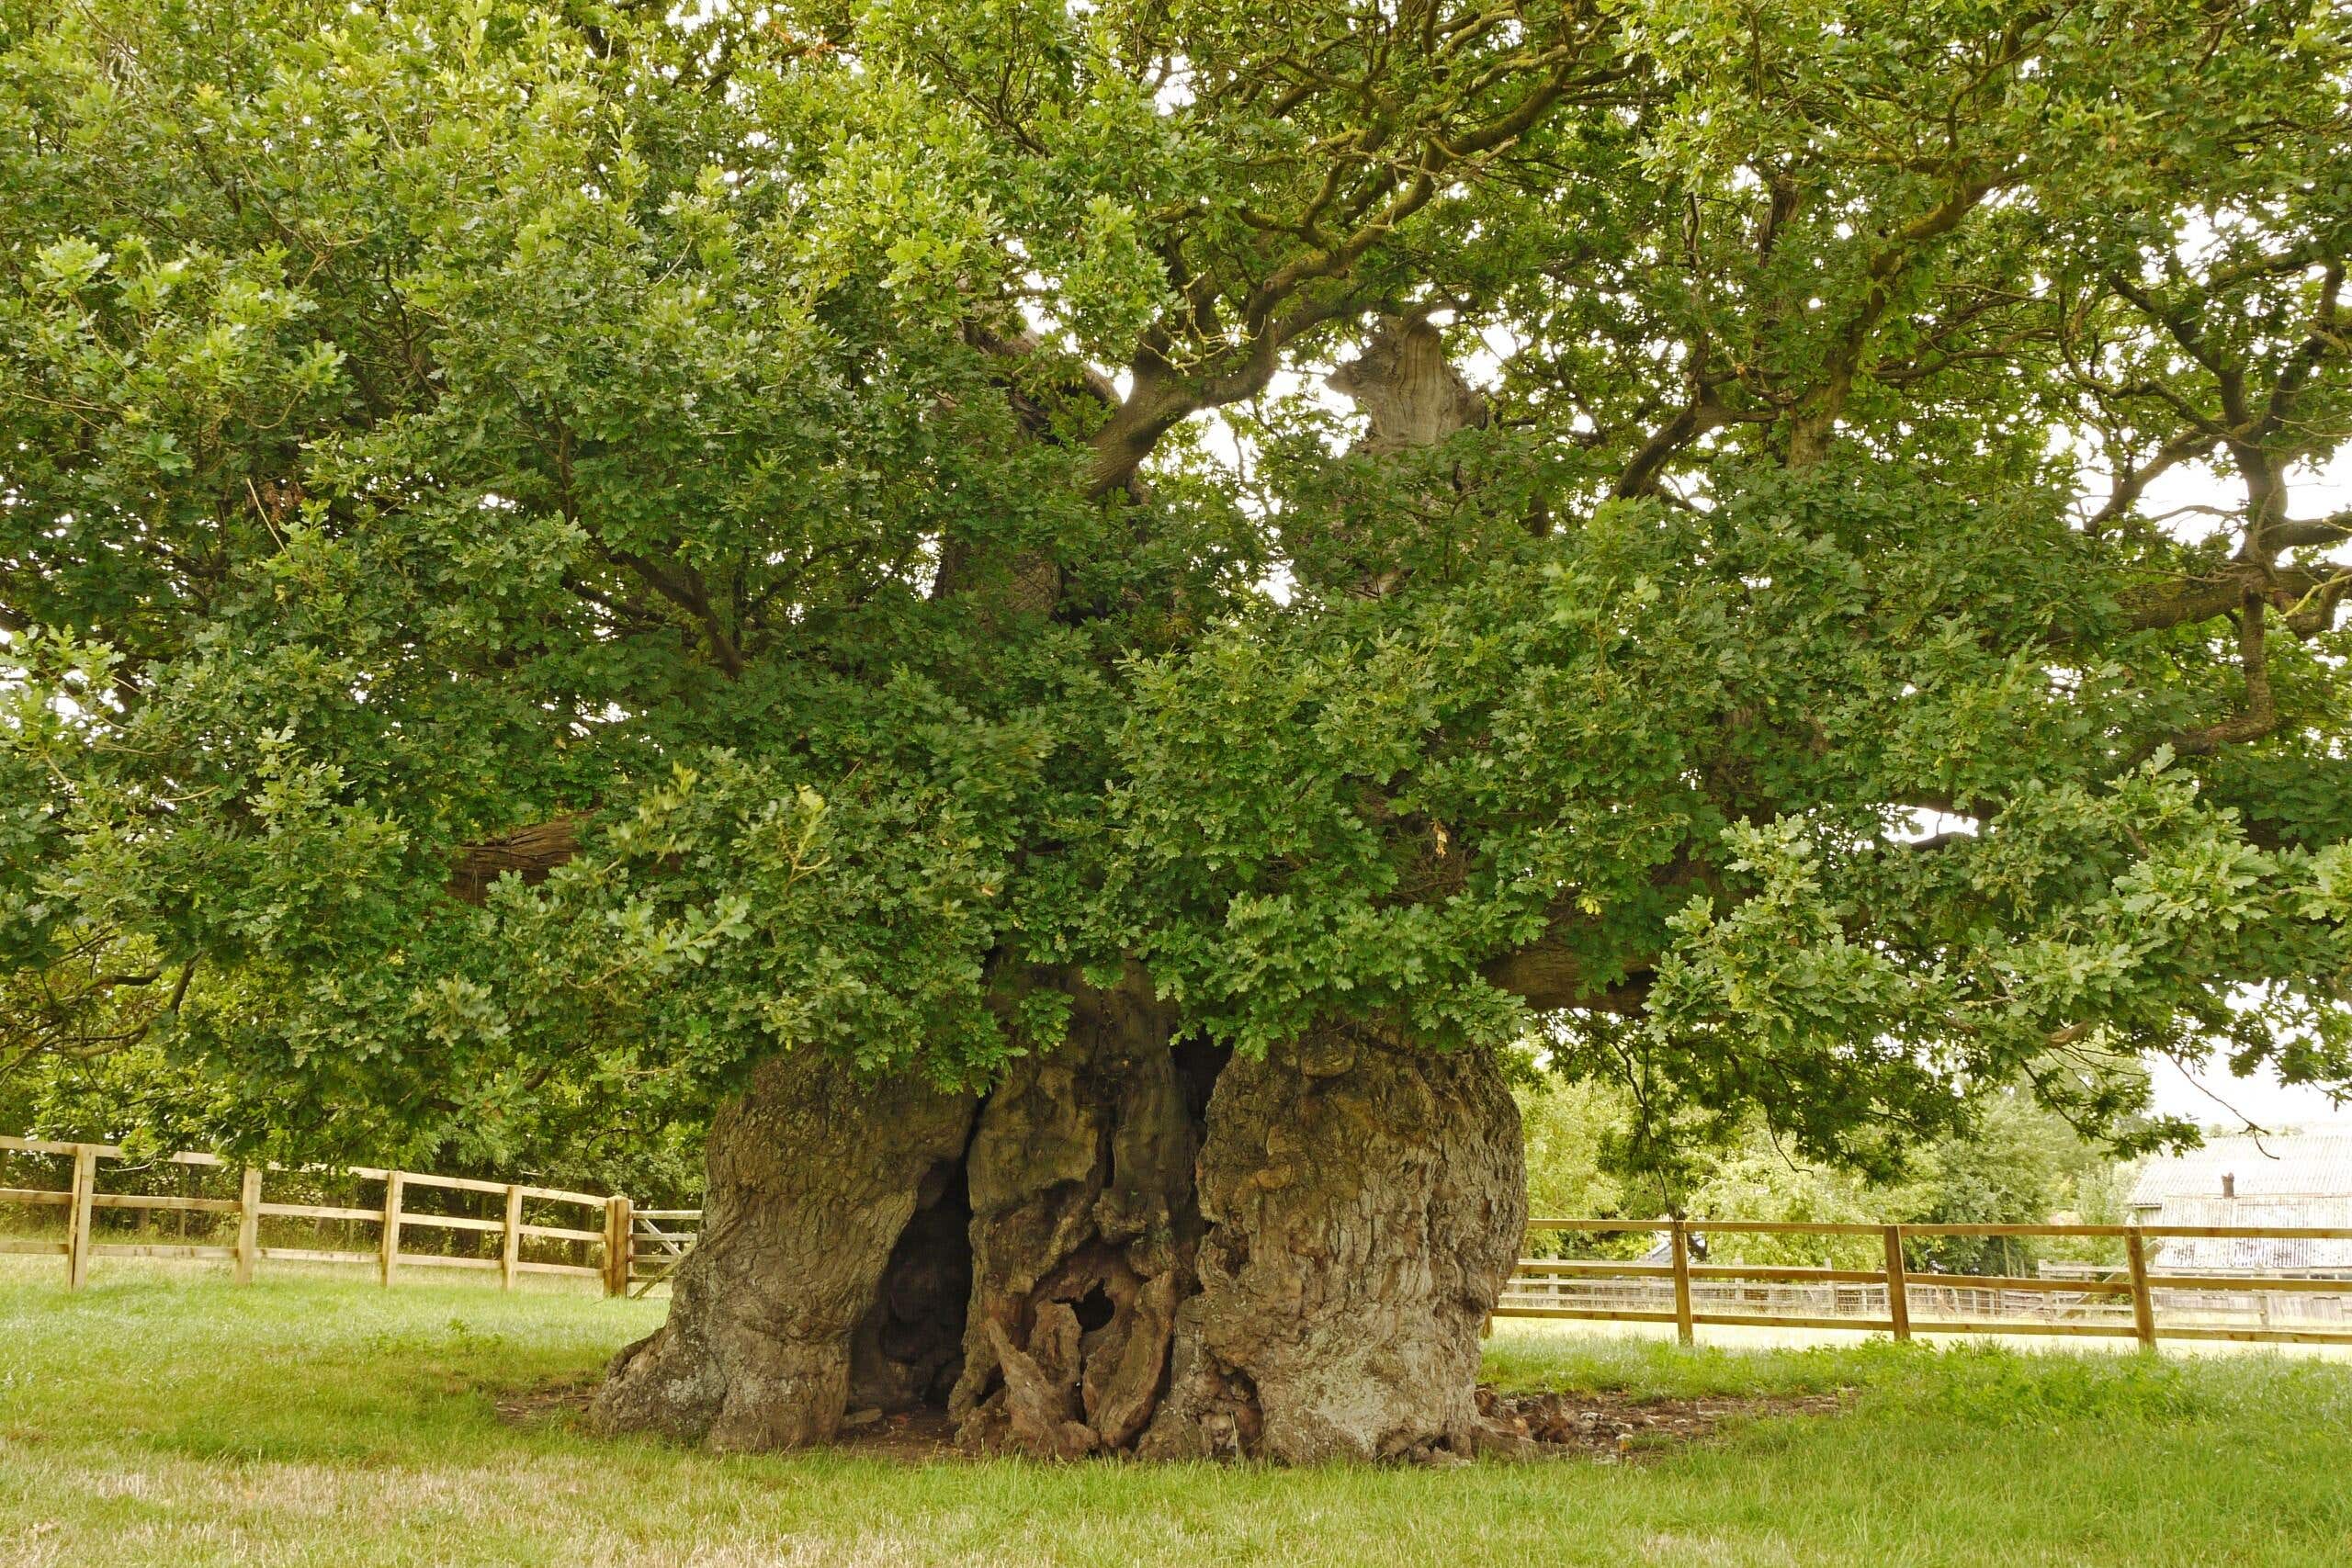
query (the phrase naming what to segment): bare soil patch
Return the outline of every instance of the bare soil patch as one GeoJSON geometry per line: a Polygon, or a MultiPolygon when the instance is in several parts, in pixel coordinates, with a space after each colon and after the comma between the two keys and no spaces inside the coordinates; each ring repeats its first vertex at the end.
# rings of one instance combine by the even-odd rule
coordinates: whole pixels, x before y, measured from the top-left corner
{"type": "Polygon", "coordinates": [[[1655,1457],[1672,1449],[1712,1438],[1727,1424],[1773,1416],[1830,1416],[1848,1408],[1848,1395],[1840,1393],[1686,1398],[1589,1392],[1512,1393],[1482,1384],[1477,1392],[1478,1407],[1503,1452],[1526,1443],[1530,1457],[1589,1458],[1618,1461],[1655,1457]]]}
{"type": "MultiPolygon", "coordinates": [[[[1849,1393],[1682,1398],[1600,1392],[1510,1393],[1482,1384],[1476,1399],[1498,1455],[1535,1459],[1582,1459],[1615,1462],[1650,1460],[1682,1446],[1710,1440],[1729,1424],[1777,1416],[1823,1417],[1839,1415],[1849,1407],[1849,1393]]],[[[854,1413],[831,1446],[841,1453],[911,1463],[967,1461],[974,1457],[956,1446],[954,1425],[943,1410],[926,1409],[893,1415],[854,1413]]],[[[600,1379],[560,1382],[495,1398],[496,1414],[508,1425],[527,1428],[574,1423],[586,1412],[600,1379]]]]}
{"type": "Polygon", "coordinates": [[[835,1450],[863,1457],[888,1459],[917,1463],[970,1460],[976,1457],[955,1446],[955,1425],[944,1409],[927,1408],[865,1420],[845,1426],[833,1440],[835,1450]]]}
{"type": "Polygon", "coordinates": [[[500,1420],[507,1425],[528,1429],[571,1424],[583,1416],[602,1380],[598,1377],[565,1380],[518,1392],[510,1390],[500,1393],[492,1402],[500,1420]]]}

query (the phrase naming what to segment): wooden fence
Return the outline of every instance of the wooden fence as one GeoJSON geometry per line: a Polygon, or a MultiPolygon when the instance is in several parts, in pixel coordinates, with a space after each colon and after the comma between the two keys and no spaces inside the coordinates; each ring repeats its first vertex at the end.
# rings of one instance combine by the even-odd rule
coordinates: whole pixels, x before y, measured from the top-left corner
{"type": "Polygon", "coordinates": [[[2352,1330],[2163,1321],[2158,1311],[2160,1293],[2177,1303],[2217,1292],[2262,1297],[2266,1292],[2336,1299],[2352,1292],[2352,1269],[2335,1277],[2161,1273],[2150,1269],[2151,1251],[2165,1239],[2200,1237],[2352,1241],[2352,1228],[1850,1224],[1784,1222],[1537,1219],[1529,1234],[1665,1234],[1667,1260],[1528,1258],[1521,1262],[1494,1316],[1671,1323],[1686,1345],[1702,1325],[1884,1331],[1904,1341],[1919,1333],[2132,1337],[2151,1349],[2160,1338],[2352,1345],[2352,1330]],[[1905,1242],[1936,1236],[2099,1238],[2120,1243],[2125,1259],[2111,1278],[1957,1274],[1908,1269],[1905,1242]],[[1862,1269],[1693,1261],[1693,1234],[1875,1237],[1883,1247],[1883,1267],[1862,1269]],[[1713,1280],[1862,1288],[1882,1316],[1858,1313],[1712,1311],[1694,1305],[1694,1289],[1713,1280]],[[1965,1292],[2028,1294],[2067,1308],[2031,1315],[1915,1316],[1916,1297],[1950,1303],[1965,1292]],[[1634,1280],[1662,1298],[1657,1307],[1562,1303],[1556,1281],[1634,1280]],[[2098,1321],[2086,1305],[2104,1305],[2117,1314],[2113,1321],[2098,1321]],[[1671,1309],[1662,1303],[1669,1284],[1671,1309]]]}
{"type": "MultiPolygon", "coordinates": [[[[1833,1224],[1718,1221],[1623,1221],[1536,1219],[1528,1224],[1529,1237],[1565,1233],[1665,1235],[1668,1262],[1525,1258],[1518,1264],[1493,1316],[1672,1323],[1684,1344],[1704,1325],[1886,1332],[1906,1341],[1918,1333],[2133,1337],[2150,1348],[2160,1338],[2352,1345],[2352,1263],[2339,1276],[2165,1273],[2150,1267],[2164,1240],[2179,1236],[2352,1241],[2352,1228],[1833,1224]],[[2114,1269],[2073,1263],[2064,1276],[1973,1275],[1911,1269],[1905,1263],[1905,1242],[1936,1236],[2096,1238],[2119,1243],[2124,1262],[2114,1269]],[[1877,1269],[1707,1262],[1694,1258],[1690,1235],[1707,1233],[1867,1238],[1880,1243],[1885,1265],[1877,1269]],[[1771,1285],[1775,1295],[1830,1294],[1838,1311],[1711,1311],[1700,1300],[1713,1286],[1748,1281],[1771,1285]],[[2215,1295],[2253,1301],[2262,1320],[2254,1325],[2225,1324],[2166,1321],[2165,1304],[2215,1295]],[[2343,1303],[2344,1328],[2278,1327],[2269,1321],[2272,1302],[2300,1295],[2343,1303]],[[1654,1286],[1671,1304],[1598,1306],[1564,1301],[1560,1287],[1568,1282],[1654,1286]],[[2088,1321],[2102,1305],[2118,1314],[2113,1322],[2088,1321]]],[[[629,1280],[639,1297],[668,1280],[697,1238],[699,1209],[637,1210],[629,1280]]]]}
{"type": "MultiPolygon", "coordinates": [[[[2352,1303],[2352,1264],[2328,1274],[2164,1273],[2150,1261],[2167,1238],[2352,1241],[2352,1228],[2011,1224],[1905,1224],[1695,1220],[1533,1219],[1529,1235],[1663,1234],[1666,1260],[1523,1258],[1494,1311],[1494,1317],[1670,1323],[1687,1345],[1702,1325],[1885,1332],[1903,1341],[1923,1333],[2132,1337],[2152,1349],[2160,1338],[2352,1345],[2352,1317],[2337,1312],[2344,1327],[2277,1326],[2267,1306],[2283,1297],[2352,1303]],[[2124,1261],[2112,1270],[2077,1265],[2060,1275],[1973,1275],[1915,1270],[1906,1266],[1905,1242],[1939,1236],[2101,1239],[2120,1244],[2124,1261]],[[1874,1269],[1694,1260],[1694,1234],[1876,1239],[1884,1263],[1874,1269]],[[1699,1297],[1724,1285],[1780,1287],[1838,1310],[1708,1310],[1699,1297]],[[2188,1321],[2180,1303],[2215,1298],[2252,1300],[2264,1307],[2260,1325],[2188,1321]],[[1570,1287],[1623,1285],[1639,1304],[1599,1304],[1572,1298],[1570,1287]],[[2047,1303],[2040,1311],[2004,1313],[2002,1303],[2047,1303]]],[[[0,1187],[0,1203],[66,1208],[64,1240],[0,1238],[0,1253],[62,1256],[70,1288],[85,1284],[93,1258],[138,1257],[228,1260],[241,1284],[265,1261],[371,1265],[388,1286],[407,1265],[496,1269],[505,1289],[526,1272],[596,1278],[608,1295],[644,1294],[668,1280],[693,1247],[701,1214],[695,1209],[633,1210],[628,1198],[399,1170],[353,1168],[339,1174],[384,1186],[381,1208],[265,1201],[264,1178],[283,1167],[241,1167],[238,1199],[99,1192],[97,1162],[125,1158],[119,1146],[0,1136],[0,1151],[63,1156],[73,1163],[68,1190],[0,1187]],[[179,1211],[236,1217],[233,1246],[98,1241],[92,1218],[98,1210],[179,1211]],[[370,1252],[260,1246],[259,1221],[272,1216],[376,1225],[379,1246],[370,1252]],[[499,1235],[496,1259],[402,1251],[402,1232],[430,1228],[499,1235]],[[417,1212],[404,1202],[413,1187],[503,1197],[501,1220],[417,1212]],[[526,1239],[575,1244],[601,1254],[594,1264],[524,1259],[526,1239]],[[526,1201],[587,1209],[593,1226],[525,1224],[526,1201]]],[[[164,1164],[227,1168],[211,1154],[175,1153],[164,1164]]]]}
{"type": "MultiPolygon", "coordinates": [[[[523,1273],[596,1278],[609,1295],[623,1294],[630,1279],[634,1224],[629,1199],[519,1184],[372,1168],[350,1168],[336,1174],[384,1185],[380,1208],[266,1201],[264,1179],[288,1167],[240,1167],[240,1195],[233,1199],[98,1191],[98,1161],[126,1158],[119,1146],[0,1136],[0,1152],[64,1156],[72,1161],[68,1190],[0,1187],[0,1205],[54,1206],[68,1210],[63,1240],[0,1237],[0,1254],[63,1257],[69,1289],[85,1284],[94,1258],[137,1257],[229,1261],[237,1283],[250,1283],[259,1264],[270,1261],[368,1265],[388,1286],[404,1266],[496,1269],[504,1288],[513,1289],[523,1273]],[[102,1210],[164,1211],[235,1216],[234,1244],[109,1243],[97,1239],[93,1215],[102,1210]],[[378,1226],[378,1245],[371,1252],[261,1246],[259,1225],[266,1216],[343,1222],[378,1226]],[[496,1258],[402,1251],[402,1233],[431,1229],[498,1235],[501,1251],[496,1258]],[[502,1219],[413,1211],[405,1201],[411,1189],[434,1189],[503,1197],[502,1219]],[[595,1263],[554,1262],[523,1258],[525,1240],[572,1243],[601,1254],[595,1263]],[[589,1210],[587,1225],[560,1225],[524,1223],[525,1202],[589,1210]]],[[[228,1169],[228,1163],[209,1153],[177,1153],[161,1157],[160,1164],[228,1169]]]]}
{"type": "Polygon", "coordinates": [[[634,1211],[628,1282],[635,1287],[631,1293],[640,1299],[656,1286],[665,1282],[684,1261],[697,1237],[701,1213],[700,1209],[650,1209],[634,1211]]]}

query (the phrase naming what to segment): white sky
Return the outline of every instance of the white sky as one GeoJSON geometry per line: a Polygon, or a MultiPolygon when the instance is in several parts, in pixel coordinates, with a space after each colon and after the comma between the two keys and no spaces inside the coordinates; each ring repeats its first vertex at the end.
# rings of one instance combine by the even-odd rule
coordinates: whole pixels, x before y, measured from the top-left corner
{"type": "Polygon", "coordinates": [[[2219,1134],[2241,1129],[2241,1117],[2269,1132],[2291,1128],[2352,1131],[2352,1108],[2334,1108],[2324,1092],[2313,1089],[2283,1085],[2267,1067],[2254,1078],[2233,1077],[2219,1054],[2194,1075],[2162,1058],[2150,1061],[2157,1111],[2187,1117],[2219,1134]]]}
{"type": "MultiPolygon", "coordinates": [[[[2282,1085],[2267,1068],[2251,1078],[2234,1077],[2219,1054],[2193,1074],[2162,1059],[2150,1062],[2157,1110],[2191,1118],[2218,1133],[2237,1129],[2243,1118],[2267,1129],[2324,1126],[2352,1131],[2352,1107],[2334,1107],[2322,1090],[2282,1085]]],[[[2290,514],[2301,519],[2326,516],[2352,506],[2352,453],[2339,453],[2335,460],[2321,470],[2290,477],[2290,514]]],[[[2185,468],[2162,476],[2143,499],[2143,509],[2153,516],[2178,507],[2200,503],[2227,504],[2233,487],[2206,468],[2185,468]]],[[[2213,525],[2213,520],[2189,514],[2170,525],[2185,535],[2201,534],[2213,525]]],[[[2342,559],[2347,551],[2341,547],[2332,554],[2342,559]]]]}

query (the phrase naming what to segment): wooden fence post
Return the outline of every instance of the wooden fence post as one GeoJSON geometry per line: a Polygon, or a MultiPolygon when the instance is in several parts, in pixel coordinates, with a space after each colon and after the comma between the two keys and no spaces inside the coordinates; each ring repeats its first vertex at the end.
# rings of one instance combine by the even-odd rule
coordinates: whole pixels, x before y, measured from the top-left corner
{"type": "Polygon", "coordinates": [[[252,1284],[257,1258],[257,1232],[261,1201],[262,1171],[260,1168],[248,1166],[242,1170],[240,1202],[234,1261],[234,1282],[240,1285],[252,1284]]]}
{"type": "Polygon", "coordinates": [[[2128,1228],[2125,1238],[2131,1285],[2135,1334],[2143,1350],[2153,1351],[2156,1348],[2156,1336],[2152,1294],[2147,1275],[2144,1234],[2142,1226],[2134,1225],[2128,1228]]]}
{"type": "Polygon", "coordinates": [[[1678,1341],[1688,1348],[1695,1343],[1695,1330],[1691,1296],[1687,1224],[1684,1220],[1678,1218],[1671,1222],[1670,1240],[1678,1341]]]}
{"type": "Polygon", "coordinates": [[[68,1290],[80,1289],[86,1281],[93,1242],[92,1223],[96,1152],[90,1145],[79,1145],[74,1149],[69,1216],[68,1258],[68,1290]]]}
{"type": "Polygon", "coordinates": [[[386,1190],[379,1244],[379,1282],[388,1287],[393,1283],[399,1253],[403,1194],[402,1172],[391,1170],[386,1174],[386,1190]]]}
{"type": "Polygon", "coordinates": [[[518,1275],[522,1197],[520,1185],[509,1184],[506,1188],[501,1258],[501,1283],[503,1289],[511,1291],[515,1288],[518,1275]]]}
{"type": "Polygon", "coordinates": [[[632,1268],[632,1221],[630,1201],[627,1197],[616,1195],[607,1200],[605,1250],[605,1294],[611,1297],[626,1296],[632,1268]]]}
{"type": "Polygon", "coordinates": [[[1899,1342],[1909,1342],[1912,1337],[1907,1300],[1907,1272],[1902,1240],[1902,1228],[1898,1224],[1884,1226],[1884,1241],[1889,1313],[1894,1338],[1899,1342]]]}

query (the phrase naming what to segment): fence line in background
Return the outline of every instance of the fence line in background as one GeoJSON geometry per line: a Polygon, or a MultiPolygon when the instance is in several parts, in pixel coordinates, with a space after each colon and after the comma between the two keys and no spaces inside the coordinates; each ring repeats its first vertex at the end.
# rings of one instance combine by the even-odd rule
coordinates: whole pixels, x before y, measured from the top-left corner
{"type": "Polygon", "coordinates": [[[2317,1275],[2164,1274],[2150,1270],[2150,1243],[2174,1238],[2352,1240],[2352,1227],[2303,1227],[2015,1224],[1539,1219],[1529,1222],[1528,1234],[1663,1234],[1666,1261],[1523,1258],[1492,1315],[1499,1317],[1673,1323],[1682,1344],[1691,1344],[1699,1325],[1769,1326],[1886,1332],[1904,1341],[1917,1333],[2130,1336],[2149,1350],[2162,1338],[2352,1345],[2352,1330],[2268,1327],[2267,1304],[2278,1292],[2330,1298],[2352,1294],[2352,1267],[2317,1275]],[[1932,1236],[2068,1237],[2120,1240],[2126,1256],[2118,1278],[1942,1274],[1907,1269],[1904,1241],[1932,1236]],[[1694,1233],[1876,1237],[1883,1244],[1884,1266],[1878,1269],[1693,1262],[1690,1239],[1694,1233]],[[1734,1281],[1832,1288],[1878,1289],[1883,1314],[1706,1311],[1694,1304],[1694,1283],[1734,1281]],[[2189,1295],[2233,1292],[2265,1303],[2264,1326],[2159,1322],[2158,1292],[2189,1295]],[[1637,1280],[1645,1292],[1670,1280],[1672,1305],[1627,1307],[1563,1304],[1562,1283],[1637,1280]],[[1981,1292],[1997,1301],[2010,1292],[2051,1304],[2035,1317],[1958,1315],[1963,1292],[1981,1292]],[[2090,1307],[2116,1304],[2127,1297],[2132,1321],[2099,1321],[2079,1315],[2090,1307]],[[1925,1292],[1944,1303],[1950,1316],[1914,1316],[1914,1293],[1925,1292]]]}
{"type": "MultiPolygon", "coordinates": [[[[628,1197],[358,1166],[333,1173],[385,1184],[381,1208],[268,1202],[262,1197],[265,1173],[296,1168],[276,1165],[242,1167],[237,1200],[97,1192],[97,1161],[125,1158],[119,1146],[0,1136],[0,1151],[67,1156],[73,1161],[69,1190],[0,1187],[0,1204],[64,1207],[69,1211],[65,1240],[0,1238],[0,1254],[64,1257],[69,1290],[84,1285],[94,1257],[148,1257],[230,1261],[237,1283],[250,1283],[258,1263],[271,1260],[373,1265],[382,1284],[392,1285],[403,1265],[497,1269],[503,1288],[514,1289],[524,1272],[598,1278],[607,1295],[623,1295],[630,1282],[635,1226],[628,1197]],[[96,1210],[189,1212],[236,1216],[234,1245],[108,1243],[96,1240],[92,1223],[96,1210]],[[260,1246],[259,1223],[264,1216],[326,1220],[379,1226],[378,1247],[373,1252],[260,1246]],[[401,1235],[410,1228],[500,1234],[500,1256],[493,1258],[401,1252],[401,1235]],[[503,1220],[418,1213],[406,1208],[407,1189],[413,1187],[503,1196],[503,1220]],[[526,1238],[577,1243],[602,1250],[597,1264],[573,1264],[525,1259],[521,1244],[526,1238]],[[594,1227],[525,1224],[522,1206],[526,1200],[592,1210],[594,1227]]],[[[226,1169],[229,1163],[211,1154],[183,1152],[162,1156],[161,1163],[226,1169]]]]}
{"type": "MultiPolygon", "coordinates": [[[[1532,1219],[1527,1234],[1663,1235],[1665,1259],[1522,1258],[1494,1311],[1494,1317],[1669,1323],[1687,1345],[1703,1325],[1886,1332],[1902,1341],[1922,1333],[2131,1337],[2151,1350],[2160,1338],[2352,1345],[2352,1314],[2344,1328],[2272,1327],[2269,1303],[2292,1296],[2336,1303],[2352,1297],[2352,1263],[2321,1273],[2162,1273],[2150,1268],[2154,1245],[2174,1237],[2352,1242],[2352,1228],[1532,1219]],[[1938,1236],[2094,1238],[2121,1242],[2122,1265],[2071,1265],[2060,1275],[1965,1275],[1913,1269],[1905,1263],[1905,1241],[1938,1236]],[[1692,1254],[1691,1236],[1700,1234],[1876,1237],[1884,1258],[1878,1269],[1709,1262],[1692,1254]],[[1790,1288],[1817,1304],[1826,1287],[1831,1311],[1707,1311],[1700,1296],[1728,1284],[1790,1288]],[[2217,1294],[2241,1295],[2261,1307],[2261,1326],[2161,1320],[2159,1297],[2205,1301],[2217,1294]],[[1640,1305],[1578,1304],[1565,1292],[1571,1286],[1631,1287],[1640,1305]],[[2124,1306],[2131,1319],[2098,1320],[2088,1313],[2124,1306]],[[2042,1303],[2029,1313],[2000,1315],[2002,1303],[2042,1303]],[[1969,1310],[1989,1299],[1991,1316],[1969,1310]]],[[[265,1174],[291,1168],[243,1166],[236,1200],[98,1192],[97,1162],[125,1157],[118,1146],[0,1136],[0,1151],[65,1156],[73,1161],[69,1190],[0,1188],[0,1202],[68,1209],[64,1241],[0,1238],[0,1253],[64,1257],[69,1288],[84,1285],[94,1257],[145,1257],[229,1260],[237,1283],[249,1283],[264,1260],[371,1265],[388,1287],[406,1266],[493,1269],[507,1290],[526,1272],[597,1278],[607,1295],[644,1294],[669,1279],[692,1250],[702,1217],[700,1209],[634,1209],[627,1197],[382,1168],[350,1168],[340,1174],[385,1185],[381,1208],[268,1202],[262,1196],[265,1174]],[[235,1215],[234,1245],[100,1242],[93,1229],[96,1212],[122,1209],[235,1215]],[[375,1252],[261,1247],[258,1222],[267,1216],[378,1224],[375,1252]],[[498,1234],[496,1258],[403,1252],[400,1237],[412,1227],[498,1234]],[[406,1206],[411,1187],[502,1196],[501,1219],[420,1213],[406,1206]],[[525,1239],[574,1243],[601,1252],[596,1264],[548,1263],[522,1257],[525,1239]],[[525,1201],[586,1208],[594,1227],[525,1224],[525,1201]]],[[[224,1168],[228,1163],[209,1153],[172,1153],[163,1163],[224,1168]]]]}
{"type": "Polygon", "coordinates": [[[634,1211],[631,1217],[630,1255],[631,1269],[627,1281],[637,1286],[631,1294],[642,1299],[656,1286],[666,1281],[685,1258],[698,1236],[701,1209],[646,1209],[634,1211]]]}
{"type": "MultiPolygon", "coordinates": [[[[2131,1337],[2151,1349],[2159,1338],[2352,1345],[2352,1329],[2269,1327],[2269,1303],[2300,1294],[2352,1305],[2352,1262],[2333,1276],[2167,1274],[2151,1269],[2152,1245],[2169,1238],[2352,1240],[2352,1228],[2229,1227],[1536,1219],[1527,1226],[1529,1237],[1561,1232],[1659,1234],[1667,1236],[1664,1262],[1522,1258],[1493,1316],[1671,1323],[1686,1344],[1706,1325],[1886,1332],[1902,1341],[1920,1333],[2131,1337]],[[2102,1238],[2122,1242],[2125,1258],[2120,1266],[2074,1265],[2062,1276],[1964,1275],[1910,1269],[1904,1255],[1906,1239],[1953,1235],[2102,1238]],[[1879,1269],[1705,1262],[1695,1259],[1690,1236],[1702,1233],[1874,1237],[1885,1260],[1879,1269]],[[1810,1291],[1825,1286],[1860,1297],[1853,1312],[1708,1311],[1699,1303],[1702,1291],[1751,1280],[1810,1291]],[[2261,1326],[2159,1321],[2160,1297],[2237,1293],[2261,1305],[2261,1326]],[[1654,1307],[1579,1306],[1562,1300],[1558,1287],[1569,1281],[1666,1286],[1671,1297],[1654,1307]],[[2130,1321],[2084,1321],[2079,1314],[2102,1303],[2130,1307],[2130,1321]],[[2030,1315],[1997,1315],[2005,1295],[2038,1304],[2030,1315]],[[1967,1310],[1989,1300],[1993,1316],[1967,1310]]],[[[630,1281],[640,1297],[669,1280],[697,1238],[701,1210],[636,1210],[630,1281]]]]}

